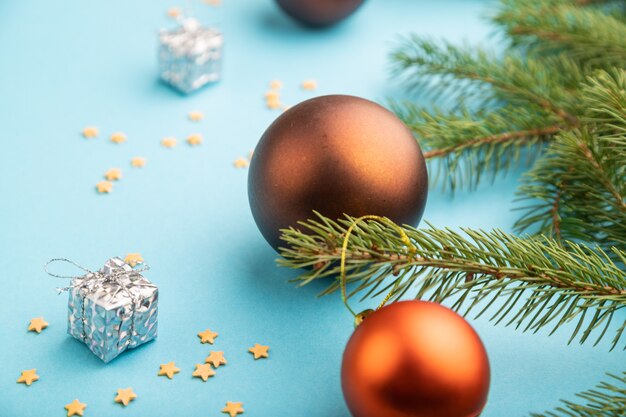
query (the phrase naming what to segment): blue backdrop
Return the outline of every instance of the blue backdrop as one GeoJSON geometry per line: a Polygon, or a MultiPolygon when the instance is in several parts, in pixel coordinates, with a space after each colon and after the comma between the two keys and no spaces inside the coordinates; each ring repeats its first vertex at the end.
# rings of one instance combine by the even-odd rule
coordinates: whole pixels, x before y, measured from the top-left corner
{"type": "MultiPolygon", "coordinates": [[[[272,78],[284,81],[283,102],[292,104],[314,95],[298,89],[299,82],[311,77],[320,83],[316,94],[349,93],[380,101],[400,93],[402,87],[390,80],[387,55],[397,36],[411,32],[500,47],[481,17],[488,5],[480,1],[370,0],[352,19],[331,30],[310,32],[287,21],[270,0],[224,0],[219,8],[194,1],[194,13],[204,22],[219,25],[226,37],[223,82],[187,98],[156,82],[156,29],[173,25],[165,10],[182,4],[164,0],[56,1],[4,1],[0,2],[0,278],[0,416],[64,416],[64,405],[76,398],[88,404],[85,416],[160,415],[219,416],[225,401],[243,401],[247,416],[347,417],[339,382],[341,356],[353,322],[337,296],[316,299],[324,283],[297,289],[288,281],[296,272],[276,268],[274,251],[262,240],[249,211],[246,190],[247,171],[234,169],[231,161],[248,153],[270,122],[280,113],[264,109],[263,94],[272,78]],[[158,341],[124,354],[106,366],[66,332],[66,295],[57,296],[54,290],[60,283],[42,272],[44,261],[61,255],[97,269],[107,257],[139,251],[153,269],[146,275],[161,287],[158,341]],[[190,377],[196,363],[201,363],[210,349],[224,350],[229,363],[206,383],[190,377]],[[106,169],[121,166],[124,177],[109,195],[98,195],[93,189],[106,169]],[[117,388],[133,387],[139,398],[126,409],[112,402],[117,388]],[[30,387],[14,383],[22,370],[36,367],[41,379],[30,387]],[[270,359],[254,361],[246,350],[255,343],[271,345],[270,359]],[[172,380],[156,376],[160,364],[174,360],[182,371],[172,380]],[[25,331],[30,319],[42,314],[51,325],[40,335],[25,331]],[[220,334],[214,346],[200,344],[196,334],[209,327],[220,334]],[[195,131],[204,134],[206,143],[193,149],[181,140],[195,131]],[[100,138],[85,141],[79,133],[87,124],[100,127],[100,138]],[[108,133],[126,131],[129,141],[118,146],[108,141],[108,133]],[[165,135],[179,137],[179,146],[167,150],[158,144],[165,135]],[[206,119],[196,125],[185,118],[189,110],[203,110],[206,119]],[[143,155],[149,161],[144,169],[130,169],[129,159],[143,155]]],[[[485,342],[492,364],[492,387],[484,416],[520,415],[554,406],[558,398],[568,397],[599,382],[605,371],[618,372],[625,359],[623,351],[608,352],[608,340],[597,346],[567,346],[567,328],[553,336],[524,334],[481,320],[471,321],[485,342]]],[[[461,192],[453,199],[434,188],[430,195],[424,218],[438,225],[510,229],[516,216],[509,210],[520,171],[472,193],[461,192]]]]}

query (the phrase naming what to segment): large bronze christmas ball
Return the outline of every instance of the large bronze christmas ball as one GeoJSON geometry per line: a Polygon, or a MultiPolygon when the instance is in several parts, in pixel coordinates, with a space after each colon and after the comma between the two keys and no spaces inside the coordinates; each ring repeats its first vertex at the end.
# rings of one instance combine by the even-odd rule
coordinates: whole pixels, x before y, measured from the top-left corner
{"type": "Polygon", "coordinates": [[[436,303],[420,301],[405,301],[391,304],[368,316],[357,328],[350,339],[344,353],[341,373],[342,387],[347,405],[354,417],[475,417],[480,414],[487,400],[490,378],[489,362],[485,349],[478,335],[464,319],[452,311],[436,303]]]}
{"type": "Polygon", "coordinates": [[[409,130],[394,114],[375,103],[358,97],[342,95],[330,95],[310,99],[291,108],[275,120],[263,134],[253,154],[248,175],[248,195],[253,216],[265,239],[276,249],[280,243],[280,230],[314,217],[313,209],[332,219],[343,218],[344,213],[354,216],[370,214],[385,216],[398,223],[416,225],[422,216],[427,196],[428,181],[425,162],[419,146],[409,130]]]}
{"type": "Polygon", "coordinates": [[[365,0],[276,0],[279,6],[289,15],[300,22],[308,26],[315,27],[322,27],[331,25],[342,20],[354,12],[365,0]]]}

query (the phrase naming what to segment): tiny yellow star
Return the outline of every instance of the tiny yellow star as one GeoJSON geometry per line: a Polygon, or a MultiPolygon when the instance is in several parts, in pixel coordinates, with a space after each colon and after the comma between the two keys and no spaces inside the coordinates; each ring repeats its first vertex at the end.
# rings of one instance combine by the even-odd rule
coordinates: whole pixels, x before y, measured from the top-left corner
{"type": "Polygon", "coordinates": [[[202,338],[201,339],[201,343],[208,343],[213,344],[215,339],[218,335],[218,333],[217,332],[213,332],[209,329],[208,329],[203,332],[198,333],[198,337],[202,338]]]}
{"type": "Polygon", "coordinates": [[[174,374],[179,373],[180,369],[176,367],[174,362],[168,362],[170,363],[160,365],[160,369],[158,373],[159,377],[164,375],[171,379],[173,378],[174,374]]]}
{"type": "Polygon", "coordinates": [[[201,134],[192,134],[187,137],[187,143],[192,146],[201,144],[203,140],[201,134]]]}
{"type": "Polygon", "coordinates": [[[124,262],[133,267],[144,262],[144,260],[141,254],[137,253],[128,253],[124,259],[124,262]]]}
{"type": "Polygon", "coordinates": [[[101,181],[96,184],[96,186],[98,193],[110,193],[112,190],[113,184],[109,181],[101,181]]]}
{"type": "Polygon", "coordinates": [[[118,144],[127,141],[127,137],[125,133],[119,132],[117,132],[110,135],[110,141],[118,144]]]}
{"type": "Polygon", "coordinates": [[[223,351],[211,351],[209,356],[205,359],[205,363],[209,363],[213,365],[213,367],[217,368],[221,365],[223,365],[227,364],[227,362],[223,355],[223,351]]]}
{"type": "Polygon", "coordinates": [[[177,7],[173,7],[169,9],[168,8],[167,14],[169,17],[176,18],[180,17],[182,13],[181,9],[177,7]]]}
{"type": "Polygon", "coordinates": [[[280,97],[280,92],[274,90],[270,90],[265,93],[265,97],[267,101],[273,101],[271,100],[279,101],[280,97]]]}
{"type": "Polygon", "coordinates": [[[210,364],[195,364],[196,368],[192,374],[193,377],[198,377],[202,379],[202,380],[206,382],[208,378],[214,376],[216,372],[212,369],[210,364]]]}
{"type": "Polygon", "coordinates": [[[99,132],[98,128],[93,126],[88,126],[83,129],[82,132],[83,137],[88,138],[95,138],[98,136],[99,132]]]}
{"type": "Polygon", "coordinates": [[[173,137],[167,137],[163,139],[162,138],[161,145],[168,148],[172,148],[176,146],[177,142],[177,140],[173,137]]]}
{"type": "Polygon", "coordinates": [[[204,3],[213,6],[219,6],[221,4],[221,0],[203,0],[204,3]]]}
{"type": "Polygon", "coordinates": [[[269,85],[271,90],[278,90],[282,88],[283,86],[283,85],[282,81],[278,80],[272,80],[269,85]]]}
{"type": "Polygon", "coordinates": [[[201,121],[204,117],[203,113],[200,111],[190,111],[188,115],[189,120],[194,121],[201,121]]]}
{"type": "Polygon", "coordinates": [[[257,343],[252,347],[247,350],[254,355],[254,359],[256,360],[260,358],[268,358],[268,354],[269,346],[264,346],[257,343]]]}
{"type": "Polygon", "coordinates": [[[234,167],[240,169],[248,167],[249,163],[249,162],[247,159],[243,158],[237,158],[233,163],[234,167]]]}
{"type": "Polygon", "coordinates": [[[104,176],[108,181],[112,181],[121,179],[122,177],[121,169],[119,168],[111,168],[105,172],[104,176]]]}
{"type": "Polygon", "coordinates": [[[226,406],[221,410],[224,413],[228,413],[231,417],[235,417],[239,414],[243,414],[244,413],[243,404],[242,402],[226,402],[226,406]]]}
{"type": "Polygon", "coordinates": [[[307,80],[303,81],[301,85],[302,89],[311,91],[317,89],[317,83],[316,81],[311,79],[312,80],[307,80]]]}
{"type": "Polygon", "coordinates": [[[122,404],[126,406],[133,400],[138,396],[133,392],[132,388],[128,387],[130,388],[124,389],[118,389],[117,391],[117,395],[114,400],[114,401],[122,404]]]}
{"type": "Polygon", "coordinates": [[[28,328],[29,331],[36,331],[37,333],[41,333],[41,331],[47,327],[48,327],[48,323],[42,318],[44,317],[40,317],[36,318],[33,318],[30,322],[28,328]]]}
{"type": "Polygon", "coordinates": [[[23,383],[29,386],[35,381],[39,380],[39,376],[36,373],[36,369],[30,369],[32,370],[28,370],[22,371],[20,376],[17,380],[17,383],[23,383]]]}
{"type": "Polygon", "coordinates": [[[83,416],[84,410],[87,405],[84,403],[80,403],[78,399],[75,399],[75,400],[65,406],[64,408],[67,409],[67,416],[70,417],[75,415],[82,416],[83,416]]]}
{"type": "Polygon", "coordinates": [[[282,104],[279,98],[268,98],[266,102],[267,108],[273,110],[281,108],[282,104]]]}
{"type": "Polygon", "coordinates": [[[136,167],[144,167],[146,163],[146,158],[140,157],[133,157],[131,160],[131,166],[136,167]]]}

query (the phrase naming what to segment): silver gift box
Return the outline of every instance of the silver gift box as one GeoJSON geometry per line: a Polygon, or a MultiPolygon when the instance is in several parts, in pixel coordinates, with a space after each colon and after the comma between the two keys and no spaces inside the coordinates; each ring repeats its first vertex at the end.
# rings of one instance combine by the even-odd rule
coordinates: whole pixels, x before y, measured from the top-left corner
{"type": "Polygon", "coordinates": [[[127,349],[134,348],[156,338],[157,328],[158,288],[118,257],[107,260],[103,268],[72,280],[68,305],[69,310],[68,333],[86,344],[92,352],[106,363],[112,360],[127,349]]]}
{"type": "Polygon", "coordinates": [[[162,30],[159,34],[159,66],[160,76],[163,80],[183,93],[188,94],[210,83],[218,81],[220,77],[223,37],[217,29],[202,27],[197,20],[189,18],[184,20],[179,28],[172,30],[162,30]]]}

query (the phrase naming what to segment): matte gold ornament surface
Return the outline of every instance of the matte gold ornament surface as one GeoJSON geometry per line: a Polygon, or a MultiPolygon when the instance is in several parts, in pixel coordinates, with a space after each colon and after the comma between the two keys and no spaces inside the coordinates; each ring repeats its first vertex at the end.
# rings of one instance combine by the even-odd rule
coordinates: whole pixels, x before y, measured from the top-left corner
{"type": "Polygon", "coordinates": [[[479,337],[470,325],[460,316],[451,310],[436,303],[420,301],[404,301],[390,304],[371,314],[357,327],[349,341],[344,353],[341,374],[344,397],[353,417],[479,417],[487,399],[490,379],[490,370],[486,351],[479,337]]]}
{"type": "Polygon", "coordinates": [[[290,16],[305,25],[312,27],[323,27],[332,25],[344,19],[354,12],[365,0],[276,0],[278,5],[290,16]]]}
{"type": "Polygon", "coordinates": [[[281,244],[279,229],[297,225],[298,221],[314,217],[313,209],[332,219],[343,218],[344,213],[352,216],[373,215],[385,216],[396,223],[416,225],[421,218],[427,198],[428,180],[426,166],[420,147],[410,131],[394,114],[375,103],[361,98],[343,95],[331,95],[310,99],[291,108],[275,120],[264,133],[253,154],[248,174],[248,195],[252,213],[258,227],[267,241],[276,249],[281,244]]]}

